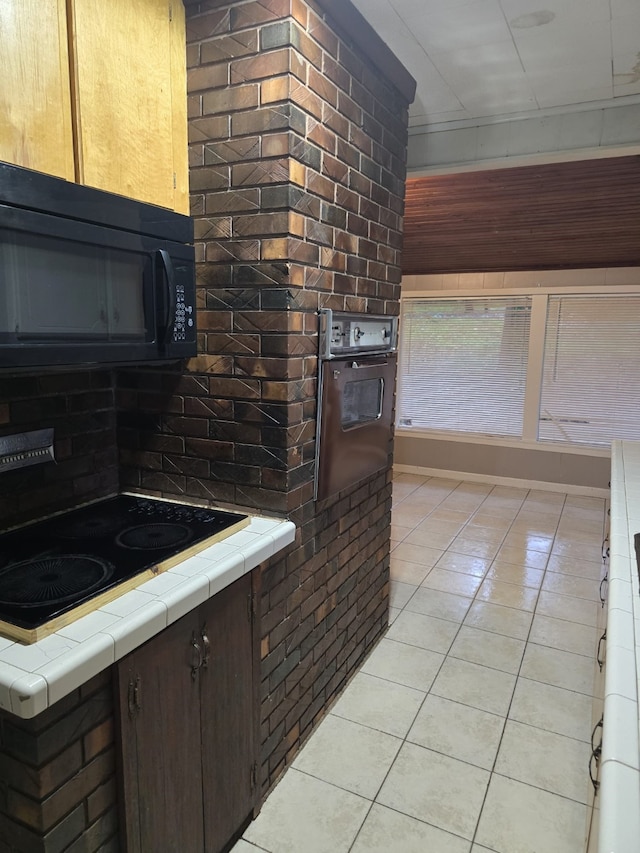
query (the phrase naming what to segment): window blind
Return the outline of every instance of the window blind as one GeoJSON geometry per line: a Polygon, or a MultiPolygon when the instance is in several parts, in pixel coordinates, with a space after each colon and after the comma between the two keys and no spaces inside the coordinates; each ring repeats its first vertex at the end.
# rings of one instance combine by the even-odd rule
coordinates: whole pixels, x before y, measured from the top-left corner
{"type": "Polygon", "coordinates": [[[500,436],[521,436],[522,428],[531,308],[530,297],[501,297],[481,299],[408,299],[403,301],[401,312],[398,394],[398,423],[400,427],[476,433],[500,436]]]}
{"type": "Polygon", "coordinates": [[[640,295],[584,296],[549,296],[548,300],[538,440],[608,445],[612,439],[640,439],[640,295]]]}

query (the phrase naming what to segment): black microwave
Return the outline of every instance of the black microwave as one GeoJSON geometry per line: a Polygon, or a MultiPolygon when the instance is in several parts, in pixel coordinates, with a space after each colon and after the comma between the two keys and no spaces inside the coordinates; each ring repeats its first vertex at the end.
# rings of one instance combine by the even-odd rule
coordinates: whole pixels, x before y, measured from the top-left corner
{"type": "Polygon", "coordinates": [[[195,275],[192,219],[182,214],[0,162],[0,369],[39,369],[176,360],[196,354],[195,275]]]}

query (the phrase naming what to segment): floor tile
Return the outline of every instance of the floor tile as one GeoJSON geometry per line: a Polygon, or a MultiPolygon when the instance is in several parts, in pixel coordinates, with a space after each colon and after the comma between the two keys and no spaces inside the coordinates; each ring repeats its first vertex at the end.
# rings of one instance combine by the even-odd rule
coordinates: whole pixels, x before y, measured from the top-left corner
{"type": "Polygon", "coordinates": [[[394,581],[411,584],[418,587],[424,580],[431,569],[428,567],[415,563],[400,559],[396,555],[397,550],[400,545],[396,545],[391,555],[390,566],[390,577],[394,581]]]}
{"type": "Polygon", "coordinates": [[[469,853],[469,842],[428,824],[378,804],[374,804],[363,825],[350,853],[424,853],[431,851],[439,853],[469,853]]]}
{"type": "Polygon", "coordinates": [[[256,846],[248,842],[241,838],[234,846],[231,850],[231,853],[260,853],[260,851],[265,849],[256,846]]]}
{"type": "Polygon", "coordinates": [[[373,676],[359,671],[352,680],[330,712],[344,718],[398,737],[404,737],[409,729],[425,696],[423,692],[373,676]]]}
{"type": "Polygon", "coordinates": [[[456,523],[448,524],[435,521],[431,522],[428,517],[426,521],[417,526],[406,538],[407,544],[417,545],[434,549],[443,550],[448,547],[457,534],[460,526],[456,523]]]}
{"type": "Polygon", "coordinates": [[[559,573],[547,572],[542,585],[542,590],[559,594],[573,596],[590,600],[600,602],[599,591],[599,585],[596,580],[583,578],[559,573]]]}
{"type": "Polygon", "coordinates": [[[434,566],[443,554],[443,550],[430,548],[421,545],[409,544],[406,539],[394,550],[394,556],[401,560],[405,560],[409,562],[413,562],[428,568],[434,566]]]}
{"type": "Polygon", "coordinates": [[[517,565],[527,566],[533,569],[545,570],[548,559],[548,554],[544,552],[536,550],[529,550],[513,545],[504,544],[497,552],[495,559],[501,562],[517,565]]]}
{"type": "Polygon", "coordinates": [[[491,780],[475,840],[480,845],[486,846],[497,853],[580,853],[584,848],[584,832],[586,817],[586,806],[568,799],[510,779],[493,774],[491,780]]]}
{"type": "Polygon", "coordinates": [[[591,751],[588,743],[534,727],[509,719],[506,724],[495,766],[495,772],[508,777],[586,804],[589,780],[586,771],[591,751]]]}
{"type": "Polygon", "coordinates": [[[576,560],[564,557],[557,556],[552,554],[549,558],[547,566],[547,571],[562,573],[588,578],[599,581],[603,574],[603,567],[601,561],[576,560]]]}
{"type": "Polygon", "coordinates": [[[392,541],[402,541],[406,536],[410,534],[413,528],[409,527],[404,527],[397,524],[392,523],[390,537],[392,541]]]}
{"type": "Polygon", "coordinates": [[[389,611],[389,625],[393,624],[393,623],[401,611],[402,609],[390,606],[389,611]]]}
{"type": "Polygon", "coordinates": [[[492,603],[525,610],[534,611],[538,597],[538,590],[527,587],[520,586],[515,584],[505,583],[491,579],[486,579],[478,591],[477,596],[478,600],[484,600],[492,603]]]}
{"type": "Polygon", "coordinates": [[[482,577],[476,577],[471,575],[434,568],[423,582],[422,586],[464,596],[471,597],[476,593],[482,581],[482,577]]]}
{"type": "Polygon", "coordinates": [[[524,641],[467,626],[462,626],[449,651],[450,656],[459,658],[516,675],[519,669],[525,646],[524,641]]]}
{"type": "Polygon", "coordinates": [[[512,531],[510,530],[507,534],[504,541],[504,545],[510,547],[516,547],[522,550],[535,551],[549,554],[554,540],[550,537],[542,537],[538,535],[525,532],[512,531]]]}
{"type": "Polygon", "coordinates": [[[436,568],[471,575],[478,577],[484,577],[488,570],[491,564],[490,560],[466,554],[455,553],[451,551],[445,552],[436,565],[436,568]]]}
{"type": "Polygon", "coordinates": [[[497,752],[505,722],[504,718],[475,708],[433,695],[428,695],[425,700],[407,737],[408,741],[488,770],[492,768],[497,752]]]}
{"type": "Polygon", "coordinates": [[[474,601],[465,618],[464,624],[512,637],[519,639],[526,639],[528,635],[532,621],[533,613],[529,611],[523,611],[484,601],[474,601]]]}
{"type": "Polygon", "coordinates": [[[272,853],[336,853],[348,853],[370,807],[370,802],[361,797],[289,768],[267,799],[257,819],[250,824],[244,835],[245,839],[272,853]]]}
{"type": "Polygon", "coordinates": [[[402,744],[401,739],[329,713],[323,720],[293,763],[293,767],[314,777],[370,799],[374,799],[392,764],[402,744]]]}
{"type": "Polygon", "coordinates": [[[410,743],[404,743],[382,787],[377,799],[379,803],[468,839],[472,838],[483,801],[489,778],[487,771],[410,743]]]}
{"type": "Polygon", "coordinates": [[[455,595],[426,587],[419,587],[405,607],[406,610],[458,622],[463,620],[472,602],[471,598],[455,595]]]}
{"type": "Polygon", "coordinates": [[[466,661],[453,658],[446,658],[431,689],[433,694],[499,715],[506,715],[511,699],[516,679],[513,675],[466,661]]]}
{"type": "Polygon", "coordinates": [[[444,655],[429,650],[383,638],[362,666],[362,672],[419,690],[427,692],[430,688],[444,659],[444,655]]]}
{"type": "Polygon", "coordinates": [[[563,619],[558,619],[540,614],[535,614],[532,625],[529,640],[537,644],[548,646],[577,654],[581,654],[591,658],[595,657],[599,636],[598,629],[575,622],[570,622],[563,619]]]}
{"type": "Polygon", "coordinates": [[[473,517],[464,527],[461,533],[463,537],[476,542],[483,542],[494,545],[498,545],[502,544],[505,535],[503,530],[484,526],[485,525],[474,523],[473,517]]]}
{"type": "Polygon", "coordinates": [[[471,521],[475,525],[500,531],[506,534],[509,529],[511,524],[509,520],[483,511],[482,506],[472,517],[471,521]]]}
{"type": "Polygon", "coordinates": [[[408,528],[413,529],[426,517],[425,511],[411,509],[410,504],[405,504],[403,503],[393,509],[393,520],[395,524],[408,528]]]}
{"type": "Polygon", "coordinates": [[[592,695],[593,685],[594,662],[587,657],[552,648],[541,646],[528,642],[521,668],[520,675],[524,677],[588,695],[592,695]]]}
{"type": "Polygon", "coordinates": [[[521,565],[517,565],[501,562],[497,558],[492,564],[487,573],[487,578],[497,581],[529,587],[537,590],[541,586],[545,571],[521,565]]]}
{"type": "Polygon", "coordinates": [[[523,723],[580,740],[588,741],[592,718],[592,697],[569,690],[520,677],[517,682],[513,699],[509,712],[510,718],[523,723]]]}
{"type": "Polygon", "coordinates": [[[593,627],[597,626],[598,614],[600,603],[566,595],[560,595],[542,590],[540,594],[536,613],[588,625],[593,627]]]}
{"type": "Polygon", "coordinates": [[[492,560],[495,556],[499,547],[499,543],[476,541],[464,535],[459,534],[453,541],[449,547],[452,552],[470,555],[485,559],[492,560]]]}
{"type": "Polygon", "coordinates": [[[409,611],[403,610],[394,623],[387,631],[387,638],[445,654],[449,649],[458,630],[458,624],[450,621],[409,611]]]}
{"type": "Polygon", "coordinates": [[[418,588],[418,586],[416,585],[405,583],[391,579],[390,584],[390,606],[399,608],[403,608],[418,588]]]}
{"type": "Polygon", "coordinates": [[[444,509],[439,507],[430,514],[429,521],[432,522],[451,523],[455,523],[462,527],[467,521],[470,515],[466,512],[453,509],[444,509]]]}

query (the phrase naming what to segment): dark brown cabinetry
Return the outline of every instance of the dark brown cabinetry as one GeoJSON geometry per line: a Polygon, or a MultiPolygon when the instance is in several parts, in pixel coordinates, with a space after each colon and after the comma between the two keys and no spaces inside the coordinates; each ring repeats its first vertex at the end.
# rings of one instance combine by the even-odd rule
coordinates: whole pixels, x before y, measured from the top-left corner
{"type": "Polygon", "coordinates": [[[258,650],[254,641],[254,603],[258,598],[250,575],[246,575],[122,660],[117,667],[121,756],[123,847],[128,853],[146,853],[163,850],[167,853],[218,853],[244,823],[255,805],[255,733],[257,706],[254,696],[254,666],[258,650]]]}

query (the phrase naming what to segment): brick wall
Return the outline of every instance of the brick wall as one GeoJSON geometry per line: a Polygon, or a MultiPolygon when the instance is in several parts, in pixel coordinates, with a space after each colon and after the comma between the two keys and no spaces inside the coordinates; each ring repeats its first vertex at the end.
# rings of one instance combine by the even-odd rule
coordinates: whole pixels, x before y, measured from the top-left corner
{"type": "Polygon", "coordinates": [[[113,706],[110,672],[106,672],[64,698],[33,720],[22,720],[8,713],[0,712],[0,775],[2,782],[0,801],[0,852],[24,851],[30,853],[97,853],[119,853],[116,794],[113,706]]]}
{"type": "Polygon", "coordinates": [[[2,473],[0,477],[0,529],[37,518],[118,491],[118,461],[116,443],[115,397],[113,377],[110,371],[87,371],[72,373],[6,376],[0,377],[0,436],[53,427],[56,461],[2,473]]]}
{"type": "MultiPolygon", "coordinates": [[[[200,354],[188,366],[199,387],[198,396],[182,398],[184,413],[191,412],[190,428],[200,433],[189,454],[211,449],[209,476],[180,478],[178,486],[194,496],[219,497],[239,505],[288,513],[298,528],[295,547],[263,571],[261,699],[262,791],[266,793],[387,625],[391,493],[389,468],[320,505],[313,502],[317,369],[318,308],[393,314],[398,313],[408,95],[389,82],[398,79],[395,59],[382,71],[368,62],[370,56],[385,58],[383,45],[348,4],[302,2],[298,0],[243,1],[187,4],[190,175],[196,237],[200,354]]],[[[149,471],[133,470],[133,478],[149,476],[149,471]]],[[[130,408],[139,405],[142,383],[130,408]]]]}

